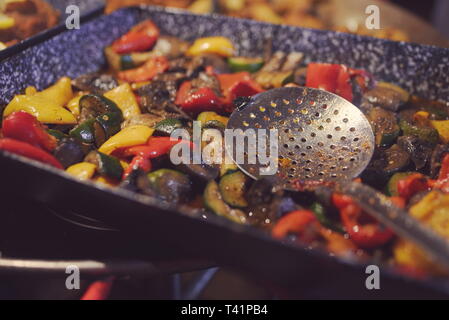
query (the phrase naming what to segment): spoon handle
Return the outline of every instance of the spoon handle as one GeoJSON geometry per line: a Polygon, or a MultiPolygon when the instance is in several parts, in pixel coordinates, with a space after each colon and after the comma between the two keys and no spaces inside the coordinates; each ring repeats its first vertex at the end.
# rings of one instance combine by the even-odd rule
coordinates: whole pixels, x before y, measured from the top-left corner
{"type": "Polygon", "coordinates": [[[340,189],[343,193],[352,197],[361,207],[366,212],[393,230],[399,235],[409,240],[425,250],[434,261],[449,269],[449,242],[412,217],[404,210],[399,208],[392,203],[389,198],[372,188],[361,183],[350,182],[340,185],[340,189]]]}

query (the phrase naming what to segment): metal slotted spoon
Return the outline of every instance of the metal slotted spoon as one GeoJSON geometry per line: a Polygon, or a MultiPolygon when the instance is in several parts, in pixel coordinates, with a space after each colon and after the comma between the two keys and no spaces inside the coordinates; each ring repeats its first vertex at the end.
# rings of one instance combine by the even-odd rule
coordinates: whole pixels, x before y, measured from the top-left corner
{"type": "MultiPolygon", "coordinates": [[[[449,243],[408,215],[406,211],[398,208],[385,196],[370,187],[351,181],[364,171],[373,157],[375,146],[374,134],[370,123],[358,108],[346,100],[334,94],[321,90],[309,88],[290,87],[271,90],[255,96],[235,111],[230,118],[227,129],[239,130],[244,133],[250,129],[278,129],[278,167],[276,175],[283,188],[293,191],[298,191],[298,185],[315,186],[331,185],[343,193],[352,196],[365,211],[392,229],[398,234],[412,241],[429,253],[431,257],[449,269],[449,243]]],[[[234,146],[226,140],[226,150],[243,172],[255,179],[263,177],[265,163],[248,161],[248,153],[242,162],[238,163],[234,146]]],[[[274,150],[265,139],[256,143],[264,143],[266,150],[274,150]]]]}

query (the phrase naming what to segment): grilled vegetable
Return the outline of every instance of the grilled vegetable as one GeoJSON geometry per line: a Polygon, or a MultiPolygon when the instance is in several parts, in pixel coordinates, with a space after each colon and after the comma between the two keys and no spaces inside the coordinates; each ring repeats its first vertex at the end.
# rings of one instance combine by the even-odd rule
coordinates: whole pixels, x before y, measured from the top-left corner
{"type": "Polygon", "coordinates": [[[135,116],[137,116],[141,114],[140,108],[138,104],[135,96],[130,85],[126,83],[114,89],[105,93],[104,97],[114,102],[121,111],[125,120],[128,120],[135,116]]]}
{"type": "Polygon", "coordinates": [[[415,173],[411,172],[401,172],[393,175],[389,181],[387,186],[387,190],[389,195],[394,197],[399,196],[398,187],[398,182],[403,179],[408,177],[415,173]]]}
{"type": "Polygon", "coordinates": [[[407,170],[410,163],[410,157],[408,153],[396,144],[388,149],[384,150],[382,149],[376,150],[376,152],[373,159],[365,171],[362,175],[362,179],[367,183],[375,186],[381,188],[385,186],[390,178],[392,174],[402,171],[407,170]]]}
{"type": "Polygon", "coordinates": [[[307,230],[311,225],[316,223],[317,219],[314,214],[314,213],[308,210],[299,210],[290,213],[281,218],[274,227],[271,233],[273,237],[279,239],[283,239],[290,235],[296,235],[301,233],[307,230]]]}
{"type": "Polygon", "coordinates": [[[148,174],[148,179],[150,183],[150,189],[154,192],[155,196],[164,201],[175,204],[188,202],[191,194],[191,182],[187,175],[181,173],[177,171],[166,169],[162,169],[148,174]]]}
{"type": "Polygon", "coordinates": [[[318,202],[314,202],[310,208],[313,213],[314,213],[316,218],[323,226],[332,230],[340,233],[344,233],[344,231],[341,226],[336,223],[329,218],[325,206],[318,202]]]}
{"type": "Polygon", "coordinates": [[[152,135],[155,129],[150,129],[149,127],[140,125],[133,126],[127,127],[122,130],[103,144],[100,148],[99,151],[106,154],[110,154],[117,149],[122,148],[145,144],[152,135]]]}
{"type": "Polygon", "coordinates": [[[432,127],[436,129],[439,135],[441,142],[445,143],[445,144],[449,143],[449,120],[431,120],[430,122],[432,126],[432,127]]]}
{"type": "Polygon", "coordinates": [[[48,129],[47,131],[51,136],[55,137],[58,142],[67,137],[67,135],[62,132],[63,131],[52,129],[48,129]]]}
{"type": "Polygon", "coordinates": [[[384,245],[390,241],[394,236],[393,232],[376,222],[361,222],[365,219],[362,219],[364,214],[361,209],[350,197],[337,194],[334,194],[333,199],[334,205],[339,209],[342,220],[346,230],[349,234],[351,240],[361,248],[367,248],[365,249],[375,248],[384,245]]]}
{"type": "Polygon", "coordinates": [[[75,164],[69,167],[66,171],[69,174],[80,180],[87,180],[91,179],[94,175],[96,171],[96,165],[86,162],[80,162],[82,163],[75,164]]]}
{"type": "Polygon", "coordinates": [[[244,71],[252,73],[259,71],[263,66],[264,62],[263,58],[257,58],[237,57],[232,57],[228,59],[228,63],[232,72],[240,72],[244,71]]]}
{"type": "Polygon", "coordinates": [[[106,178],[118,181],[120,181],[122,177],[123,173],[123,168],[118,159],[116,158],[97,151],[93,151],[87,155],[85,159],[85,162],[91,163],[95,165],[100,175],[106,178]]]}
{"type": "Polygon", "coordinates": [[[414,136],[400,136],[397,142],[400,147],[404,150],[408,152],[410,156],[413,163],[414,163],[417,170],[420,170],[426,167],[430,160],[433,149],[433,145],[414,136]]]}
{"type": "Polygon", "coordinates": [[[397,112],[403,105],[409,101],[410,95],[406,91],[399,87],[395,85],[389,83],[379,82],[375,88],[367,92],[364,96],[368,103],[373,107],[380,107],[390,111],[397,112]]]}
{"type": "Polygon", "coordinates": [[[217,121],[221,123],[226,127],[230,118],[218,115],[216,112],[203,112],[198,116],[197,121],[201,122],[202,126],[204,127],[208,122],[213,121],[217,121]]]}
{"type": "Polygon", "coordinates": [[[120,80],[128,82],[134,82],[132,83],[150,81],[158,75],[164,72],[168,69],[169,65],[167,58],[163,57],[154,57],[149,59],[146,63],[141,66],[137,68],[123,71],[119,72],[118,76],[120,80]]]}
{"type": "Polygon", "coordinates": [[[95,73],[91,73],[86,75],[81,76],[72,81],[73,86],[79,90],[82,91],[90,92],[94,94],[101,95],[111,90],[112,90],[118,86],[118,82],[113,76],[105,74],[95,73]]]}
{"type": "Polygon", "coordinates": [[[238,171],[238,166],[233,163],[228,163],[225,161],[224,160],[222,164],[220,167],[220,176],[222,177],[228,174],[234,173],[234,172],[238,171]]]}
{"type": "Polygon", "coordinates": [[[155,135],[162,136],[169,136],[177,129],[181,129],[184,127],[184,123],[181,120],[172,118],[168,118],[163,120],[156,124],[155,130],[155,135]]]}
{"type": "Polygon", "coordinates": [[[275,180],[269,177],[253,182],[244,196],[248,203],[248,207],[247,211],[251,215],[247,218],[251,224],[266,227],[270,226],[282,215],[282,210],[284,191],[278,188],[275,180]]]}
{"type": "Polygon", "coordinates": [[[225,202],[233,207],[244,208],[248,206],[248,202],[246,201],[245,196],[246,189],[248,182],[247,177],[241,172],[237,172],[226,175],[221,178],[219,185],[219,189],[223,199],[225,202]]]}
{"type": "Polygon", "coordinates": [[[204,198],[205,206],[213,212],[218,215],[240,224],[246,224],[247,220],[246,216],[243,211],[237,209],[233,209],[223,201],[222,195],[220,193],[218,184],[214,181],[210,181],[206,187],[204,194],[204,198]]]}
{"type": "Polygon", "coordinates": [[[193,178],[193,179],[198,178],[202,183],[214,180],[219,176],[219,172],[218,168],[202,163],[204,164],[196,164],[190,163],[192,164],[182,164],[177,167],[179,170],[187,174],[193,178]]]}
{"type": "Polygon", "coordinates": [[[93,94],[89,94],[80,98],[79,104],[80,110],[80,122],[94,118],[100,117],[105,114],[109,114],[114,113],[121,117],[122,117],[122,112],[116,103],[105,97],[93,94]]]}
{"type": "Polygon", "coordinates": [[[119,54],[125,54],[135,52],[145,51],[151,49],[159,38],[160,32],[157,26],[153,22],[149,20],[145,20],[131,29],[131,30],[113,43],[112,47],[115,52],[119,54]]]}
{"type": "Polygon", "coordinates": [[[13,113],[3,120],[2,127],[2,132],[4,137],[13,139],[25,142],[48,151],[53,151],[56,146],[57,142],[55,138],[47,132],[43,126],[35,117],[28,113],[23,111],[13,113]]]}
{"type": "Polygon", "coordinates": [[[438,143],[439,139],[439,135],[437,130],[431,127],[415,125],[403,119],[404,120],[400,120],[399,125],[402,130],[404,135],[409,136],[413,136],[417,137],[422,140],[434,145],[438,143]]]}
{"type": "Polygon", "coordinates": [[[106,140],[106,133],[102,125],[95,119],[91,119],[83,122],[70,131],[69,135],[73,138],[82,143],[87,144],[94,145],[99,148],[106,140]]]}
{"type": "Polygon", "coordinates": [[[186,53],[189,56],[195,56],[207,53],[211,53],[226,57],[229,57],[233,55],[235,50],[233,45],[231,41],[227,38],[223,37],[209,37],[205,38],[201,38],[196,40],[186,53]]]}
{"type": "Polygon", "coordinates": [[[52,155],[41,149],[24,142],[12,139],[6,138],[2,138],[4,139],[0,139],[0,151],[5,151],[25,157],[31,159],[50,165],[59,169],[63,169],[63,167],[56,158],[55,159],[52,155]]]}
{"type": "Polygon", "coordinates": [[[54,151],[54,155],[60,162],[65,168],[67,168],[77,163],[82,162],[85,157],[89,151],[90,147],[79,142],[75,139],[71,138],[63,138],[58,145],[54,151]]]}
{"type": "Polygon", "coordinates": [[[400,128],[397,122],[395,114],[379,107],[374,107],[371,111],[368,116],[368,118],[374,130],[375,136],[376,145],[380,147],[384,147],[392,145],[396,140],[400,133],[400,128]]]}

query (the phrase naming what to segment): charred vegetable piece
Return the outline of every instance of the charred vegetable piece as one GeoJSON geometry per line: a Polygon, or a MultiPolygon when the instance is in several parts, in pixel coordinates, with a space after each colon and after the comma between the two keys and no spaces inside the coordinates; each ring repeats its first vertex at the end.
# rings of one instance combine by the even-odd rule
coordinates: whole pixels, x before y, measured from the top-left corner
{"type": "Polygon", "coordinates": [[[192,164],[182,164],[178,166],[179,170],[187,174],[193,178],[193,179],[198,178],[203,182],[207,182],[213,180],[215,180],[219,175],[219,171],[216,167],[205,164],[196,164],[190,163],[192,164]]]}
{"type": "Polygon", "coordinates": [[[281,87],[286,84],[293,81],[294,79],[293,73],[290,71],[268,72],[260,71],[255,77],[256,82],[263,88],[266,89],[277,88],[281,87]]]}
{"type": "Polygon", "coordinates": [[[95,73],[85,75],[81,76],[72,81],[72,85],[77,89],[81,91],[86,91],[91,92],[95,94],[100,94],[100,95],[117,87],[118,83],[116,79],[111,75],[95,73]]]}
{"type": "Polygon", "coordinates": [[[165,119],[156,124],[155,130],[155,135],[162,136],[169,136],[177,129],[181,129],[184,127],[184,123],[180,120],[179,119],[169,118],[170,119],[165,119]]]}
{"type": "Polygon", "coordinates": [[[150,183],[150,187],[158,198],[169,203],[175,203],[175,204],[188,202],[191,194],[191,182],[188,176],[184,174],[177,171],[166,169],[161,169],[148,174],[148,179],[150,183]]]}
{"type": "Polygon", "coordinates": [[[106,133],[104,129],[101,125],[96,119],[91,119],[83,122],[79,125],[73,129],[69,133],[70,137],[74,138],[80,142],[86,144],[95,145],[96,147],[100,147],[107,140],[106,133]]]}
{"type": "Polygon", "coordinates": [[[121,115],[122,111],[118,107],[113,101],[105,97],[98,95],[93,94],[89,94],[82,97],[79,102],[80,108],[80,121],[82,122],[86,120],[100,116],[107,113],[116,113],[121,115]]]}
{"type": "Polygon", "coordinates": [[[285,62],[282,67],[281,71],[286,72],[290,71],[290,72],[295,70],[296,69],[297,69],[304,57],[304,54],[300,52],[291,52],[287,57],[285,62]]]}
{"type": "Polygon", "coordinates": [[[230,68],[232,72],[239,72],[246,71],[252,73],[259,71],[263,66],[264,62],[263,58],[233,57],[232,57],[228,59],[228,63],[230,68]]]}
{"type": "Polygon", "coordinates": [[[228,174],[234,173],[234,172],[238,171],[238,169],[237,165],[228,163],[225,162],[227,161],[223,161],[222,165],[220,167],[220,176],[222,177],[228,174]]]}
{"type": "Polygon", "coordinates": [[[447,153],[448,155],[449,153],[449,145],[437,145],[433,151],[431,157],[431,168],[430,173],[432,178],[437,178],[439,175],[442,165],[443,160],[447,153]]]}
{"type": "Polygon", "coordinates": [[[384,147],[392,145],[396,140],[400,133],[400,128],[397,122],[396,117],[394,113],[386,110],[379,107],[374,107],[371,111],[368,116],[368,118],[373,128],[375,135],[376,145],[380,147],[384,147]]]}
{"type": "Polygon", "coordinates": [[[370,104],[374,107],[380,107],[390,111],[397,112],[403,105],[409,101],[410,95],[406,91],[399,87],[395,85],[381,82],[373,89],[369,91],[364,95],[364,99],[370,104]]]}
{"type": "Polygon", "coordinates": [[[205,71],[208,67],[212,67],[214,74],[226,74],[231,72],[229,65],[224,58],[216,54],[212,54],[204,54],[197,56],[192,59],[190,69],[191,76],[194,76],[200,72],[205,71]]]}
{"type": "Polygon", "coordinates": [[[414,96],[412,96],[410,100],[411,105],[418,110],[423,110],[429,113],[431,120],[449,120],[449,105],[447,102],[433,101],[428,100],[424,99],[414,96]]]}
{"type": "Polygon", "coordinates": [[[258,180],[253,182],[245,196],[248,203],[248,207],[247,211],[250,213],[249,222],[252,224],[262,226],[269,226],[277,220],[281,213],[281,204],[282,206],[284,192],[277,185],[277,181],[271,177],[258,180]]]}
{"type": "Polygon", "coordinates": [[[408,152],[417,170],[423,169],[429,163],[433,149],[433,145],[425,141],[413,136],[401,136],[398,140],[398,145],[403,149],[408,152]]]}
{"type": "Polygon", "coordinates": [[[237,172],[226,175],[221,178],[219,185],[220,192],[225,202],[233,207],[244,208],[248,206],[248,203],[245,198],[245,194],[248,181],[247,177],[241,172],[237,172]]]}
{"type": "Polygon", "coordinates": [[[365,171],[362,176],[363,180],[367,183],[378,187],[383,188],[393,174],[407,169],[409,165],[410,161],[410,157],[408,153],[396,144],[390,148],[386,150],[377,149],[373,159],[365,171]]]}
{"type": "Polygon", "coordinates": [[[84,145],[73,138],[63,138],[58,145],[54,151],[54,155],[60,162],[65,168],[67,168],[75,164],[82,162],[85,157],[89,151],[90,147],[88,145],[84,145]]]}
{"type": "Polygon", "coordinates": [[[343,234],[345,232],[344,231],[341,226],[336,223],[329,218],[325,206],[318,202],[314,202],[310,208],[315,215],[316,218],[323,226],[332,230],[343,234]]]}
{"type": "Polygon", "coordinates": [[[116,158],[97,151],[92,151],[86,156],[85,161],[92,164],[96,165],[99,174],[106,178],[108,178],[116,181],[120,181],[122,177],[123,173],[123,168],[119,160],[116,158]]]}
{"type": "Polygon", "coordinates": [[[393,175],[389,181],[387,186],[387,190],[389,195],[395,197],[399,196],[398,187],[398,182],[403,179],[408,177],[414,174],[413,172],[401,172],[393,175]]]}
{"type": "Polygon", "coordinates": [[[417,137],[422,140],[434,145],[438,143],[439,139],[439,134],[437,130],[431,127],[414,125],[404,119],[399,122],[399,125],[403,132],[403,135],[408,136],[413,136],[417,137]]]}
{"type": "Polygon", "coordinates": [[[218,184],[214,181],[210,181],[207,186],[204,192],[204,198],[205,206],[213,212],[218,215],[240,224],[244,224],[248,221],[244,212],[238,209],[233,209],[223,201],[222,195],[220,193],[218,184]]]}
{"type": "Polygon", "coordinates": [[[96,119],[98,123],[102,126],[106,134],[106,139],[107,139],[112,136],[119,132],[121,128],[121,124],[123,120],[123,117],[121,111],[120,113],[114,112],[110,112],[99,116],[96,119]]]}

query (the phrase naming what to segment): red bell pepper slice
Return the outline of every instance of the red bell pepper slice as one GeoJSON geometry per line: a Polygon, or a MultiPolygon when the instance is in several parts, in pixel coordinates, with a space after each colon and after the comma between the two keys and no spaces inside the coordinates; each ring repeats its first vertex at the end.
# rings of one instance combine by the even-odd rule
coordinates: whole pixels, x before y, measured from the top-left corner
{"type": "Polygon", "coordinates": [[[282,239],[292,233],[297,234],[301,233],[312,223],[317,222],[316,217],[312,211],[306,210],[300,210],[289,213],[279,220],[272,230],[272,236],[277,239],[282,239]]]}
{"type": "Polygon", "coordinates": [[[172,148],[176,145],[180,143],[187,143],[192,149],[193,143],[189,141],[179,140],[175,140],[170,137],[152,137],[145,146],[143,145],[126,148],[118,152],[124,157],[135,156],[140,156],[147,159],[154,159],[160,157],[169,153],[172,148]]]}
{"type": "Polygon", "coordinates": [[[3,138],[5,139],[0,139],[0,150],[6,151],[12,153],[32,159],[55,167],[63,170],[64,168],[60,162],[53,156],[45,151],[39,148],[24,142],[8,138],[3,138]]]}
{"type": "Polygon", "coordinates": [[[431,187],[428,178],[418,172],[398,181],[397,188],[399,196],[408,200],[418,193],[422,191],[429,190],[431,187]]]}
{"type": "Polygon", "coordinates": [[[144,51],[151,49],[159,38],[160,32],[157,26],[150,20],[146,20],[131,29],[128,33],[124,35],[113,43],[112,47],[114,51],[118,54],[128,54],[128,53],[144,51]]]}
{"type": "Polygon", "coordinates": [[[383,227],[379,222],[374,222],[361,224],[361,218],[365,219],[361,208],[349,197],[345,195],[334,194],[332,198],[334,205],[340,210],[340,214],[343,224],[351,239],[355,244],[361,248],[368,249],[376,248],[385,244],[393,238],[394,234],[390,229],[383,227]]]}
{"type": "Polygon", "coordinates": [[[151,80],[156,76],[166,71],[169,67],[169,63],[166,57],[154,57],[148,60],[145,64],[138,68],[133,69],[120,72],[118,74],[119,79],[128,82],[143,82],[151,80]]]}
{"type": "Polygon", "coordinates": [[[101,281],[97,281],[90,285],[89,287],[84,294],[81,299],[83,301],[96,301],[107,300],[110,294],[113,284],[115,280],[115,277],[110,277],[106,279],[101,281]]]}
{"type": "Polygon", "coordinates": [[[226,110],[228,112],[232,112],[234,108],[233,107],[233,102],[236,98],[243,97],[248,97],[253,96],[264,91],[260,86],[260,85],[253,80],[248,72],[238,72],[240,73],[228,74],[223,74],[217,75],[223,94],[225,98],[226,110]]]}
{"type": "Polygon", "coordinates": [[[152,165],[151,160],[140,155],[136,155],[133,159],[128,167],[124,171],[123,176],[123,180],[127,178],[134,170],[140,169],[145,172],[150,172],[152,168],[152,165]]]}
{"type": "Polygon", "coordinates": [[[306,86],[308,87],[320,89],[328,91],[339,95],[352,103],[353,96],[350,71],[345,65],[318,63],[309,63],[307,70],[306,86]]]}
{"type": "Polygon", "coordinates": [[[32,115],[23,111],[19,111],[11,114],[3,121],[2,127],[3,137],[9,138],[25,142],[48,151],[53,151],[57,144],[56,138],[47,133],[43,125],[32,115]]]}
{"type": "Polygon", "coordinates": [[[175,104],[182,108],[185,111],[191,113],[199,113],[205,111],[221,111],[223,104],[222,99],[216,95],[214,91],[210,88],[205,87],[197,89],[192,92],[192,83],[189,81],[185,81],[181,86],[178,92],[176,97],[175,104]]]}

